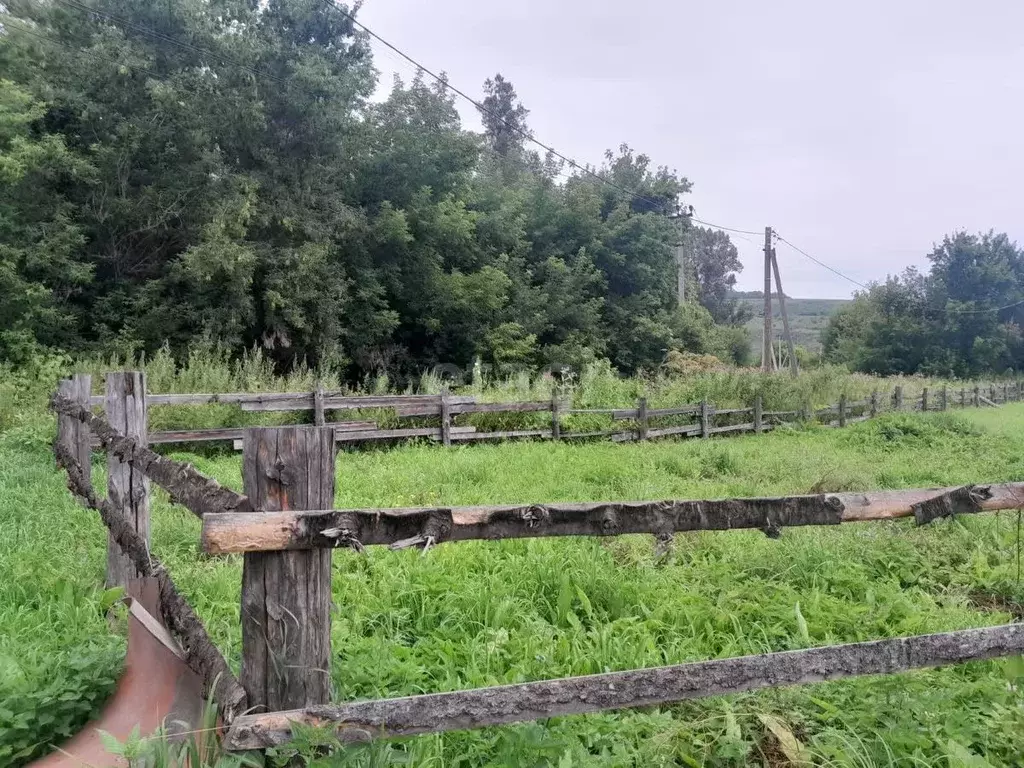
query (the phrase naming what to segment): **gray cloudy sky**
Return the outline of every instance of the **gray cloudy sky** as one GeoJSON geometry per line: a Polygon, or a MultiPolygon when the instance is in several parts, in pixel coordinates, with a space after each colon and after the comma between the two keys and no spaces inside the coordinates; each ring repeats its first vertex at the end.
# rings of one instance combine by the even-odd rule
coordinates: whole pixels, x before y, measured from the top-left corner
{"type": "MultiPolygon", "coordinates": [[[[1024,243],[1024,0],[862,0],[855,4],[813,0],[709,0],[705,2],[574,0],[366,0],[359,20],[428,67],[445,70],[453,84],[478,97],[484,79],[499,71],[515,84],[536,136],[578,161],[598,163],[604,150],[624,142],[686,176],[695,184],[690,200],[698,217],[728,226],[761,231],[767,224],[811,254],[864,283],[924,260],[933,243],[955,229],[1004,231],[1024,243]]],[[[796,296],[843,297],[854,287],[780,244],[777,250],[786,292],[796,296]]],[[[747,269],[739,277],[742,289],[760,288],[759,238],[733,236],[747,269]]],[[[386,87],[395,71],[408,78],[413,69],[377,44],[376,61],[386,87]]],[[[471,106],[459,102],[466,123],[480,125],[471,106]]]]}

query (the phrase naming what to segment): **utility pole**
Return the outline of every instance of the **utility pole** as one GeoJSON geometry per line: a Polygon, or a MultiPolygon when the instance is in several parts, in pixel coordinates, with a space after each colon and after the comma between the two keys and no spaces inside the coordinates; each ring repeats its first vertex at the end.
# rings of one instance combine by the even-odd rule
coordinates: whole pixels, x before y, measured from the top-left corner
{"type": "Polygon", "coordinates": [[[771,267],[775,277],[776,292],[780,306],[780,311],[783,324],[783,330],[788,349],[790,369],[793,376],[797,377],[799,373],[798,364],[795,353],[795,349],[791,334],[785,302],[785,297],[781,281],[781,277],[774,247],[772,247],[770,254],[771,267]]]}
{"type": "Polygon", "coordinates": [[[675,257],[678,269],[677,288],[678,303],[682,305],[685,301],[685,239],[684,216],[680,214],[677,218],[678,228],[678,238],[675,257]]]}
{"type": "Polygon", "coordinates": [[[764,295],[763,333],[762,356],[762,372],[769,372],[773,370],[774,364],[772,330],[772,310],[771,293],[772,271],[772,227],[766,227],[764,245],[764,295]]]}

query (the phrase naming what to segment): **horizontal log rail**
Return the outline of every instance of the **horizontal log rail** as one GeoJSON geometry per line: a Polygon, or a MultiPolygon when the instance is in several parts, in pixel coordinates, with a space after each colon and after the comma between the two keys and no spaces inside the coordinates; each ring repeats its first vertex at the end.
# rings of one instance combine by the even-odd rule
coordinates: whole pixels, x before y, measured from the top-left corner
{"type": "MultiPolygon", "coordinates": [[[[394,409],[405,415],[437,415],[440,411],[441,395],[359,396],[351,396],[338,393],[325,393],[323,401],[325,410],[373,409],[394,409]]],[[[280,396],[256,398],[241,401],[242,410],[263,412],[270,411],[313,410],[313,393],[302,393],[296,396],[280,396]]],[[[450,395],[448,399],[451,405],[465,405],[475,403],[475,397],[450,395]]]]}
{"type": "MultiPolygon", "coordinates": [[[[155,445],[198,442],[238,441],[243,438],[245,427],[220,427],[216,428],[171,430],[152,432],[147,435],[147,445],[155,445]]],[[[333,427],[339,433],[345,433],[355,431],[369,431],[377,429],[377,422],[367,421],[347,421],[345,422],[330,422],[326,425],[333,427]]],[[[102,447],[98,438],[93,438],[92,447],[102,447]]]]}
{"type": "MultiPolygon", "coordinates": [[[[313,410],[316,394],[313,390],[304,392],[264,393],[257,392],[245,393],[176,393],[158,394],[146,393],[147,405],[206,405],[213,404],[256,405],[276,403],[298,403],[294,408],[286,408],[282,410],[313,410]]],[[[365,408],[386,408],[412,404],[440,402],[440,395],[348,395],[341,391],[325,391],[323,395],[326,409],[365,408]]],[[[104,406],[104,396],[94,396],[89,400],[92,406],[104,406]]],[[[468,396],[452,396],[452,402],[475,402],[475,398],[468,396]]]]}
{"type": "Polygon", "coordinates": [[[173,501],[185,507],[201,518],[209,514],[252,510],[247,497],[221,485],[214,479],[207,477],[190,465],[159,455],[133,438],[125,437],[102,418],[92,413],[89,409],[58,393],[51,397],[50,406],[53,411],[78,420],[87,425],[102,447],[125,462],[129,462],[152,481],[166,490],[173,501]]]}
{"type": "Polygon", "coordinates": [[[293,724],[332,728],[341,742],[354,742],[476,728],[562,716],[678,702],[684,700],[775,687],[813,683],[867,675],[886,674],[1021,654],[1024,650],[1024,624],[1009,625],[713,660],[662,667],[398,698],[319,706],[300,710],[244,715],[233,720],[223,743],[228,750],[261,749],[283,745],[292,740],[293,724]]]}
{"type": "Polygon", "coordinates": [[[359,550],[368,545],[387,545],[397,549],[459,541],[566,536],[605,536],[642,533],[659,535],[699,530],[759,529],[775,536],[784,527],[834,524],[915,516],[921,525],[942,516],[1024,507],[1024,482],[942,489],[922,489],[704,501],[694,500],[528,504],[523,505],[228,513],[203,518],[202,549],[211,554],[349,547],[359,550]]]}

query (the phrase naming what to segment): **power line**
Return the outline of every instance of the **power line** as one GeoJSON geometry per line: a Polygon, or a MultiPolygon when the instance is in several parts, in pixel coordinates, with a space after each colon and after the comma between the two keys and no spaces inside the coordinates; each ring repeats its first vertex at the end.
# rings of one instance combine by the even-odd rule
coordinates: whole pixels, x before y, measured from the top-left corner
{"type": "Polygon", "coordinates": [[[754,235],[758,235],[762,232],[738,229],[716,224],[702,220],[692,215],[687,216],[690,220],[711,228],[722,230],[739,234],[754,235]]]}
{"type": "MultiPolygon", "coordinates": [[[[978,314],[983,314],[992,312],[996,313],[1019,306],[1024,305],[1024,299],[1003,306],[977,309],[960,309],[941,307],[925,307],[924,312],[930,312],[959,315],[978,314]]],[[[853,279],[809,254],[775,232],[776,239],[786,244],[802,255],[819,265],[842,278],[866,290],[870,290],[870,286],[853,279]]]]}
{"type": "Polygon", "coordinates": [[[447,78],[434,72],[379,35],[360,21],[352,14],[337,5],[331,0],[321,0],[325,5],[334,9],[346,17],[368,35],[432,78],[444,87],[467,101],[483,113],[499,121],[522,138],[536,145],[576,169],[627,195],[633,199],[642,201],[656,207],[661,206],[659,202],[622,187],[556,150],[551,146],[535,138],[532,133],[513,124],[449,82],[447,78]]]}
{"type": "MultiPolygon", "coordinates": [[[[434,72],[396,46],[382,37],[331,0],[323,0],[324,4],[338,11],[368,35],[399,56],[418,70],[424,72],[445,88],[456,94],[471,104],[481,112],[499,121],[522,138],[536,145],[552,155],[560,159],[571,167],[580,171],[636,200],[642,201],[656,207],[660,205],[659,202],[624,188],[556,150],[550,145],[538,139],[530,132],[520,128],[493,111],[488,109],[480,102],[449,82],[447,78],[434,72]]],[[[757,231],[739,229],[720,225],[702,220],[690,214],[687,218],[705,226],[739,234],[756,235],[762,234],[757,231]]]]}
{"type": "Polygon", "coordinates": [[[1024,299],[1007,305],[993,308],[977,309],[966,309],[928,308],[929,311],[941,312],[951,314],[982,314],[990,312],[998,312],[1016,307],[1024,304],[1024,299]]]}
{"type": "MultiPolygon", "coordinates": [[[[352,23],[417,69],[424,72],[444,87],[466,100],[480,111],[498,120],[526,140],[535,144],[572,167],[625,194],[632,199],[642,201],[657,208],[662,204],[648,197],[629,190],[590,169],[556,150],[550,145],[535,138],[531,132],[522,129],[508,121],[460,89],[448,82],[446,78],[434,72],[376,33],[349,13],[330,0],[325,0],[325,5],[342,14],[352,23]]],[[[284,85],[289,84],[287,79],[256,69],[231,58],[131,21],[119,15],[93,8],[75,0],[56,0],[67,7],[104,18],[112,23],[195,53],[209,56],[220,63],[234,66],[258,77],[262,77],[284,85]]],[[[756,231],[738,229],[708,222],[695,217],[691,214],[688,218],[702,225],[739,234],[759,235],[756,231]]],[[[22,26],[21,31],[71,50],[70,46],[55,38],[31,31],[22,26]]],[[[122,66],[122,62],[78,49],[81,53],[122,66]]],[[[138,67],[155,77],[160,78],[148,68],[138,67]]]]}
{"type": "Polygon", "coordinates": [[[813,262],[855,285],[866,290],[870,290],[869,286],[854,279],[825,263],[819,260],[805,251],[784,238],[775,231],[775,236],[777,240],[789,246],[800,254],[813,262]]]}
{"type": "Polygon", "coordinates": [[[222,54],[195,45],[145,26],[133,22],[119,15],[97,9],[75,0],[57,0],[57,2],[67,7],[98,16],[107,20],[113,24],[131,29],[155,39],[163,41],[182,49],[208,56],[221,63],[237,67],[259,77],[265,78],[283,85],[288,83],[285,79],[268,72],[263,72],[222,54]]]}
{"type": "MultiPolygon", "coordinates": [[[[658,207],[659,202],[622,187],[536,138],[531,133],[513,124],[449,82],[446,78],[429,69],[375,32],[331,0],[323,0],[324,4],[344,16],[353,24],[417,69],[427,74],[443,87],[463,98],[481,112],[494,118],[526,140],[538,146],[567,164],[633,199],[658,207]]],[[[263,77],[281,84],[288,84],[288,80],[253,68],[235,60],[130,21],[118,15],[92,8],[75,0],[56,0],[67,7],[96,15],[177,47],[209,56],[222,63],[235,66],[258,77],[263,77]]],[[[79,48],[74,49],[59,39],[31,30],[19,23],[12,25],[23,33],[93,58],[122,66],[124,62],[79,48]]],[[[857,286],[865,289],[869,287],[819,260],[776,233],[775,237],[813,262],[857,286]]],[[[760,235],[757,231],[734,228],[705,221],[690,213],[683,215],[689,220],[705,226],[741,235],[760,235]]],[[[1024,304],[1024,300],[1014,304],[991,310],[961,310],[963,314],[997,311],[1024,304]]],[[[165,80],[147,67],[134,65],[159,80],[165,80]]]]}
{"type": "Polygon", "coordinates": [[[156,73],[152,70],[142,65],[131,64],[91,51],[80,48],[73,48],[63,41],[59,39],[33,30],[20,23],[8,18],[2,21],[3,26],[9,26],[24,34],[34,37],[65,49],[74,54],[84,55],[102,61],[114,64],[119,67],[130,66],[147,73],[155,79],[166,83],[166,78],[156,73]]]}

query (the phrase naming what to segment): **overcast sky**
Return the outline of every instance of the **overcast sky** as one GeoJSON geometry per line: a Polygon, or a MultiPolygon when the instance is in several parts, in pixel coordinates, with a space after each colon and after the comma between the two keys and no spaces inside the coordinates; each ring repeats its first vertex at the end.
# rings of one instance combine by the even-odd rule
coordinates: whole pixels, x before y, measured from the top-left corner
{"type": "MultiPolygon", "coordinates": [[[[863,283],[926,261],[925,255],[944,234],[957,229],[1004,231],[1024,243],[1024,0],[868,0],[842,4],[820,0],[708,0],[702,3],[667,0],[514,0],[365,0],[359,20],[429,68],[446,71],[452,83],[477,97],[486,78],[500,72],[514,83],[537,137],[580,162],[599,163],[604,150],[624,142],[691,179],[696,216],[727,226],[760,232],[767,224],[808,252],[863,283]]],[[[809,297],[846,297],[855,287],[780,244],[777,248],[786,294],[809,297]]],[[[740,276],[741,289],[761,288],[760,238],[732,235],[747,268],[740,276]]],[[[392,53],[375,44],[376,63],[386,87],[396,71],[408,80],[414,70],[392,53]]],[[[468,125],[480,127],[472,107],[461,101],[460,110],[468,125]]]]}

